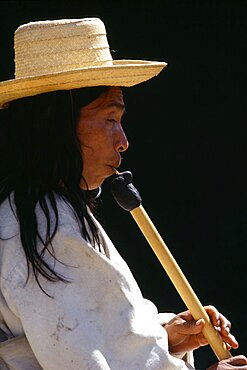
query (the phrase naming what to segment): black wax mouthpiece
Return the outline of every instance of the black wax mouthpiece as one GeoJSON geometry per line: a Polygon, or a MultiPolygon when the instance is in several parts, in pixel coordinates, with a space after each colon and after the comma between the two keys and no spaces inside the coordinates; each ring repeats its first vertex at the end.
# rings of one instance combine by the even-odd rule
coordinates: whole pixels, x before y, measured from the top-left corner
{"type": "Polygon", "coordinates": [[[131,182],[133,177],[131,172],[130,171],[126,171],[115,175],[111,185],[111,189],[113,196],[116,201],[123,209],[127,211],[131,211],[136,208],[139,207],[142,201],[140,194],[131,182]]]}

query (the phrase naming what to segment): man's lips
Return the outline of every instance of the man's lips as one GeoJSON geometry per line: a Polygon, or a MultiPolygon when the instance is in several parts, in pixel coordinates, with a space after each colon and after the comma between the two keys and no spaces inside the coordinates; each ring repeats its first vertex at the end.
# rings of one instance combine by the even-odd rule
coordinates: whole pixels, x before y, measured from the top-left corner
{"type": "Polygon", "coordinates": [[[115,169],[119,167],[120,166],[122,161],[122,157],[120,155],[118,159],[115,163],[109,166],[113,169],[114,169],[115,172],[115,169]]]}

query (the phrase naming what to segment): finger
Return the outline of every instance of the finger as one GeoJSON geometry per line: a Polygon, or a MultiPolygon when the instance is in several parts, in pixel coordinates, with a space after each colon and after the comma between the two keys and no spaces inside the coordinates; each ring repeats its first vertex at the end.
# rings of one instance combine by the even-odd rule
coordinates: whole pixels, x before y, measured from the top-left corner
{"type": "Polygon", "coordinates": [[[207,312],[210,317],[211,321],[212,322],[214,326],[223,328],[224,334],[225,335],[226,335],[230,332],[231,326],[231,322],[212,305],[210,305],[205,307],[206,312],[207,312]]]}
{"type": "Polygon", "coordinates": [[[220,365],[226,364],[228,369],[230,367],[227,365],[230,365],[232,369],[233,365],[235,369],[236,366],[241,366],[241,369],[246,370],[247,368],[247,361],[246,357],[242,355],[238,355],[221,361],[217,364],[215,364],[209,367],[207,370],[214,370],[220,368],[226,368],[226,366],[220,367],[216,365],[220,365]]]}
{"type": "Polygon", "coordinates": [[[229,344],[229,346],[235,349],[237,349],[239,347],[239,343],[238,342],[233,334],[228,331],[230,330],[223,330],[223,328],[217,327],[215,327],[216,331],[219,333],[222,338],[222,339],[224,342],[229,344]]]}
{"type": "Polygon", "coordinates": [[[234,366],[240,366],[247,365],[247,358],[243,355],[237,355],[239,356],[235,356],[230,358],[226,360],[226,363],[228,363],[234,366]]]}
{"type": "MultiPolygon", "coordinates": [[[[215,307],[210,305],[211,306],[206,306],[205,309],[210,318],[210,319],[214,326],[221,326],[221,323],[223,318],[220,316],[222,316],[219,312],[215,307]]],[[[227,326],[226,324],[225,326],[227,326]]]]}
{"type": "Polygon", "coordinates": [[[200,319],[196,321],[195,320],[187,321],[184,322],[179,328],[180,333],[182,333],[188,335],[193,335],[200,334],[205,324],[205,323],[204,319],[200,319]]]}
{"type": "Polygon", "coordinates": [[[223,330],[228,333],[230,332],[231,326],[231,322],[227,319],[226,318],[226,317],[221,314],[219,316],[218,322],[218,326],[220,326],[222,330],[223,330]]]}
{"type": "Polygon", "coordinates": [[[183,320],[188,321],[194,320],[194,319],[191,313],[189,312],[191,311],[185,311],[181,313],[179,315],[177,315],[183,319],[183,320]]]}
{"type": "Polygon", "coordinates": [[[239,344],[235,337],[231,334],[229,334],[226,336],[222,335],[222,332],[219,330],[221,329],[215,328],[217,332],[218,332],[221,337],[224,343],[225,342],[227,344],[227,348],[230,350],[232,348],[237,349],[239,346],[239,344]]]}
{"type": "Polygon", "coordinates": [[[222,340],[226,343],[231,347],[235,349],[237,349],[239,346],[239,344],[236,339],[232,334],[227,335],[229,336],[224,336],[220,335],[222,336],[222,340]]]}
{"type": "Polygon", "coordinates": [[[211,305],[204,307],[206,311],[210,318],[210,319],[214,326],[219,326],[220,322],[220,314],[218,310],[213,306],[211,305]]]}
{"type": "Polygon", "coordinates": [[[200,347],[208,345],[208,341],[207,340],[201,332],[200,334],[196,335],[196,338],[198,343],[198,347],[200,347]]]}

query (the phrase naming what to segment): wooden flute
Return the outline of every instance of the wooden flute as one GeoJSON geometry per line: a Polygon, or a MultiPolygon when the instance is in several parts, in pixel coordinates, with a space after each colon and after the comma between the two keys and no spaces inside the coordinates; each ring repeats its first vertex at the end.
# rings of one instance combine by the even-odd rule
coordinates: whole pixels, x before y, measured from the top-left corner
{"type": "Polygon", "coordinates": [[[132,183],[132,176],[131,172],[127,171],[120,173],[114,168],[116,175],[112,182],[112,194],[119,205],[124,209],[130,212],[164,269],[187,307],[195,320],[203,318],[205,322],[203,333],[208,342],[218,359],[219,360],[230,358],[231,354],[228,350],[220,335],[212,324],[208,315],[189,283],[173,256],[146,212],[141,203],[142,201],[139,193],[132,183]]]}

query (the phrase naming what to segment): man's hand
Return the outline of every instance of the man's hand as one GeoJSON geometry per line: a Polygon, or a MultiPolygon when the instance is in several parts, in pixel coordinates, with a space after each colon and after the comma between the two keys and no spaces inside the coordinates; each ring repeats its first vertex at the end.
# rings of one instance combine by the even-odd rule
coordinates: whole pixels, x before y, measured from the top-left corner
{"type": "Polygon", "coordinates": [[[228,359],[224,360],[221,361],[209,367],[207,370],[247,370],[247,359],[246,357],[242,355],[237,355],[239,356],[232,357],[228,359]]]}
{"type": "MultiPolygon", "coordinates": [[[[194,320],[192,316],[188,310],[177,315],[170,321],[164,326],[168,334],[169,349],[171,353],[182,353],[207,345],[208,343],[202,332],[205,323],[204,319],[194,320]]],[[[206,311],[209,316],[212,323],[216,329],[220,334],[224,342],[226,343],[227,349],[234,348],[234,349],[238,348],[238,343],[235,338],[230,332],[231,324],[224,316],[217,311],[215,307],[211,306],[204,307],[206,311]]]]}

